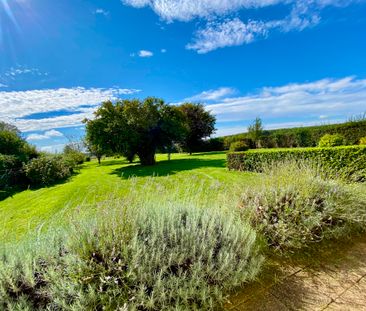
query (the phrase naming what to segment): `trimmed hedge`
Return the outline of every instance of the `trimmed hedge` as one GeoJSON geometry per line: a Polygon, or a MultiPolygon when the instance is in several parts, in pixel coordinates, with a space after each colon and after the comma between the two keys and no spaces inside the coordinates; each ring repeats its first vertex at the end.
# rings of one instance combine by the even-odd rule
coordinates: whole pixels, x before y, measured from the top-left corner
{"type": "Polygon", "coordinates": [[[303,148],[281,149],[265,149],[251,150],[244,152],[240,152],[228,153],[227,157],[228,167],[230,170],[253,171],[261,171],[266,166],[274,162],[280,162],[288,160],[310,160],[319,164],[333,174],[355,181],[366,181],[366,146],[340,146],[342,147],[324,148],[303,148]]]}

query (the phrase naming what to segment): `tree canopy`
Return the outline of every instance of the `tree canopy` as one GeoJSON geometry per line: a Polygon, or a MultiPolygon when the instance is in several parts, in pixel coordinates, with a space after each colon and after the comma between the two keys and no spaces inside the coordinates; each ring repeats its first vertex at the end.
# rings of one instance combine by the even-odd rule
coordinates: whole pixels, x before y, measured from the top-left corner
{"type": "Polygon", "coordinates": [[[194,152],[202,143],[204,138],[208,137],[215,132],[215,126],[216,118],[208,111],[206,111],[203,105],[198,103],[185,103],[178,107],[178,108],[182,113],[184,117],[184,121],[186,129],[186,134],[182,141],[183,148],[190,153],[194,152]]]}
{"type": "Polygon", "coordinates": [[[149,97],[142,101],[137,99],[131,100],[120,100],[114,103],[110,101],[104,102],[96,112],[94,120],[85,120],[87,133],[86,138],[89,149],[101,153],[115,153],[130,157],[137,155],[142,165],[151,165],[155,164],[155,154],[157,149],[163,149],[175,142],[179,142],[185,134],[185,130],[182,113],[176,107],[165,104],[163,100],[157,98],[149,97]]]}

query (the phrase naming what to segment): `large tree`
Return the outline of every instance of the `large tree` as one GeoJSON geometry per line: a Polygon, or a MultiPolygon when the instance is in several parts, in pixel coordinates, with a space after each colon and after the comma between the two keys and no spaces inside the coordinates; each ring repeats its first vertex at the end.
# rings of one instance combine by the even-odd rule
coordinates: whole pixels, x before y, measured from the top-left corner
{"type": "Polygon", "coordinates": [[[182,142],[183,148],[190,153],[190,154],[198,149],[202,145],[203,139],[208,137],[215,132],[215,126],[216,118],[208,111],[206,111],[203,105],[198,103],[184,103],[177,108],[183,113],[186,130],[186,134],[182,142]]]}
{"type": "Polygon", "coordinates": [[[155,155],[157,148],[164,148],[171,144],[175,141],[179,141],[184,134],[184,130],[181,113],[176,107],[167,105],[160,99],[149,97],[142,101],[136,99],[132,100],[121,100],[114,103],[110,101],[104,102],[100,108],[95,112],[95,119],[91,120],[86,120],[87,140],[91,145],[99,148],[104,151],[109,151],[131,157],[136,154],[139,158],[142,165],[151,165],[155,164],[155,155]]]}

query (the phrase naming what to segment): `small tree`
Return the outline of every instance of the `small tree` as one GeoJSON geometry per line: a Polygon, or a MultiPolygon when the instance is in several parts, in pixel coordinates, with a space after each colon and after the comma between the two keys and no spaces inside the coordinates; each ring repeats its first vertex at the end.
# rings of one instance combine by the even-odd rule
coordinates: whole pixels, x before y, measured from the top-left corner
{"type": "Polygon", "coordinates": [[[264,129],[263,128],[262,121],[258,116],[254,121],[248,128],[248,132],[249,136],[255,143],[257,148],[259,148],[261,139],[262,138],[264,129]]]}
{"type": "Polygon", "coordinates": [[[186,134],[181,142],[183,148],[191,154],[203,143],[203,139],[208,137],[215,132],[215,128],[216,118],[210,112],[205,110],[204,106],[202,104],[194,103],[185,103],[178,107],[178,108],[182,113],[184,117],[184,121],[186,132],[186,134]]]}

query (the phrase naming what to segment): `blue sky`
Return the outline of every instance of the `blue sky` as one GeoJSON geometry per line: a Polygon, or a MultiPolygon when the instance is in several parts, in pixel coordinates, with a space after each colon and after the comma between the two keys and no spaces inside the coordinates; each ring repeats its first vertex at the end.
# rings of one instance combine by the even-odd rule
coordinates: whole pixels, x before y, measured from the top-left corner
{"type": "Polygon", "coordinates": [[[173,104],[190,100],[204,103],[217,117],[217,135],[231,134],[245,131],[248,124],[257,116],[261,116],[267,128],[308,125],[343,121],[352,116],[366,112],[366,1],[338,0],[215,0],[64,0],[60,1],[38,0],[0,0],[0,119],[17,125],[30,142],[45,150],[60,150],[66,142],[82,136],[84,131],[81,120],[90,116],[100,102],[109,99],[154,96],[160,97],[173,104]]]}

